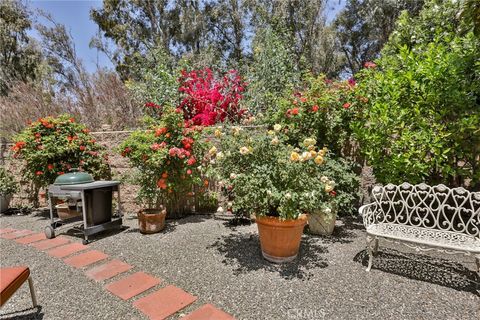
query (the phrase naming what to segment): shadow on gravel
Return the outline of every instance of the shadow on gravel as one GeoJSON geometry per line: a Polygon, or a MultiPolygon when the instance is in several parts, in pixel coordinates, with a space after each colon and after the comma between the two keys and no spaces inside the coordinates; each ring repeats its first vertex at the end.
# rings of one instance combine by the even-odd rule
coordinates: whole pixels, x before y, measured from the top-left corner
{"type": "Polygon", "coordinates": [[[321,245],[320,240],[309,237],[303,237],[301,244],[299,255],[294,261],[283,264],[277,264],[271,263],[263,259],[260,246],[258,234],[233,233],[226,236],[220,237],[214,244],[208,247],[217,249],[225,258],[222,262],[226,265],[233,266],[236,274],[245,274],[251,271],[262,270],[270,272],[277,273],[285,279],[296,279],[309,280],[313,275],[313,269],[320,268],[324,268],[329,265],[322,255],[328,252],[326,247],[321,245]]]}
{"type": "MultiPolygon", "coordinates": [[[[166,222],[165,227],[160,233],[164,234],[173,232],[178,226],[193,223],[201,223],[211,218],[207,215],[203,215],[197,214],[195,215],[191,215],[184,218],[178,219],[166,219],[166,222]]],[[[133,227],[126,231],[126,233],[140,233],[140,231],[138,227],[133,227]]],[[[135,215],[134,218],[128,218],[126,219],[132,220],[136,220],[138,219],[135,215]]]]}
{"type": "Polygon", "coordinates": [[[0,320],[41,320],[44,318],[44,314],[42,311],[42,306],[38,306],[34,308],[30,308],[18,311],[2,314],[0,314],[0,320]]]}
{"type": "MultiPolygon", "coordinates": [[[[380,270],[386,272],[402,276],[410,279],[422,281],[451,288],[460,291],[470,292],[480,297],[480,281],[480,277],[473,271],[458,263],[442,259],[419,254],[405,253],[392,249],[387,248],[379,251],[377,256],[373,259],[373,265],[372,269],[380,270]]],[[[355,256],[353,260],[362,264],[366,267],[368,264],[368,254],[366,250],[363,250],[355,256]]]]}

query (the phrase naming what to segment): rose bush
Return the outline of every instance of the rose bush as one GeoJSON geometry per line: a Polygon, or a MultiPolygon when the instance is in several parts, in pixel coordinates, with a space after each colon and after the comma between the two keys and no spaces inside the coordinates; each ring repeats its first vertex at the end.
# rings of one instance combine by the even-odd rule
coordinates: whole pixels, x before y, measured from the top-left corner
{"type": "Polygon", "coordinates": [[[321,208],[323,211],[334,210],[337,204],[336,177],[325,175],[325,164],[332,160],[326,148],[318,149],[315,139],[306,139],[296,148],[291,145],[287,144],[288,137],[283,134],[281,125],[277,125],[274,130],[267,133],[263,131],[249,131],[236,127],[231,128],[228,134],[223,133],[218,128],[215,135],[220,137],[220,143],[219,152],[216,148],[210,150],[209,156],[216,161],[216,177],[227,192],[233,195],[227,209],[249,216],[251,214],[280,217],[282,219],[297,219],[301,213],[313,212],[321,208]]]}
{"type": "Polygon", "coordinates": [[[45,187],[53,183],[57,176],[67,172],[72,168],[78,168],[92,174],[95,179],[110,178],[110,169],[107,161],[108,157],[102,146],[98,144],[85,125],[78,123],[70,115],[62,115],[58,117],[45,117],[31,123],[19,134],[15,138],[13,147],[14,157],[21,157],[24,162],[22,173],[27,180],[32,181],[36,188],[45,187]]]}
{"type": "Polygon", "coordinates": [[[147,129],[138,129],[127,138],[119,147],[120,153],[130,161],[131,165],[137,169],[136,182],[140,187],[138,195],[138,200],[150,209],[157,208],[164,204],[168,209],[175,205],[176,200],[185,195],[193,196],[193,185],[201,186],[209,183],[201,177],[201,165],[207,144],[198,142],[203,128],[199,126],[190,126],[190,122],[184,121],[182,110],[169,107],[165,107],[162,117],[158,119],[149,118],[147,129]]]}

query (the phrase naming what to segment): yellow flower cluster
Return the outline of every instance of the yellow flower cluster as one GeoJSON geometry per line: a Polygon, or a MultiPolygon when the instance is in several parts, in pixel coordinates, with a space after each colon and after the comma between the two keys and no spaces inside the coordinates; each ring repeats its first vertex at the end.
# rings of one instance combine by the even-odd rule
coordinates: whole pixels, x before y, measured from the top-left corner
{"type": "Polygon", "coordinates": [[[300,154],[297,150],[293,151],[290,155],[290,160],[294,162],[299,161],[304,162],[309,160],[314,159],[314,162],[318,165],[322,165],[324,162],[324,157],[328,151],[326,147],[325,147],[317,152],[315,149],[316,139],[308,138],[303,141],[303,146],[308,149],[300,154]]]}
{"type": "Polygon", "coordinates": [[[246,155],[252,153],[253,149],[252,147],[248,147],[244,146],[245,147],[241,147],[240,150],[239,150],[242,155],[246,155]]]}

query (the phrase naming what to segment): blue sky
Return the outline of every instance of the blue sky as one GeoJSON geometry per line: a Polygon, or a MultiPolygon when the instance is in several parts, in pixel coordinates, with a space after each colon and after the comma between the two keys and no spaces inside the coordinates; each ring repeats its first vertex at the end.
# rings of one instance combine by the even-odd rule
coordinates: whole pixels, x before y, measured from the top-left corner
{"type": "MultiPolygon", "coordinates": [[[[113,67],[108,58],[101,52],[97,52],[97,50],[89,48],[90,39],[98,32],[98,28],[96,24],[90,20],[89,12],[92,7],[102,7],[102,0],[30,0],[29,5],[30,9],[41,9],[51,14],[56,21],[65,25],[72,35],[78,55],[82,60],[88,71],[92,72],[96,70],[97,66],[97,62],[100,67],[113,67]]],[[[346,0],[329,0],[329,4],[327,8],[327,16],[330,21],[343,6],[346,0]]]]}
{"type": "Polygon", "coordinates": [[[102,0],[96,0],[30,0],[29,7],[33,9],[41,9],[51,14],[56,21],[65,25],[67,29],[71,32],[76,48],[77,54],[82,60],[88,71],[92,72],[96,70],[97,62],[98,57],[98,65],[102,67],[113,67],[108,58],[100,51],[97,56],[97,50],[88,48],[90,40],[98,31],[98,27],[89,17],[89,12],[92,7],[102,7],[102,0]]]}

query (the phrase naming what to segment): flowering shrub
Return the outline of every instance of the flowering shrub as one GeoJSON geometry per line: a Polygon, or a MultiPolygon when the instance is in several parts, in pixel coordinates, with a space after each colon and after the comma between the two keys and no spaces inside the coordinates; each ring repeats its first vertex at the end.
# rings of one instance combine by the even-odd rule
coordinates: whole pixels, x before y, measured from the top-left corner
{"type": "Polygon", "coordinates": [[[50,117],[42,118],[37,121],[33,122],[15,137],[15,143],[12,148],[15,157],[21,156],[25,163],[23,170],[23,175],[38,187],[44,187],[53,183],[57,176],[69,171],[72,168],[78,168],[92,174],[95,179],[106,178],[110,177],[110,170],[107,162],[108,158],[101,147],[83,124],[78,123],[68,115],[62,115],[56,118],[50,117]]]}
{"type": "Polygon", "coordinates": [[[201,70],[196,70],[189,72],[183,70],[179,79],[180,86],[179,90],[184,96],[179,106],[183,111],[185,119],[190,120],[196,125],[210,126],[218,122],[230,121],[231,122],[238,122],[246,110],[240,108],[239,103],[246,85],[241,78],[237,71],[231,70],[220,79],[216,79],[209,67],[201,70]]]}
{"type": "Polygon", "coordinates": [[[147,130],[140,129],[131,134],[121,145],[119,149],[123,157],[127,157],[132,165],[138,169],[137,182],[140,186],[138,200],[150,208],[158,208],[162,205],[169,207],[168,202],[184,194],[192,195],[192,186],[208,184],[208,181],[202,181],[200,173],[200,167],[206,145],[198,141],[203,127],[191,126],[184,121],[182,111],[166,106],[162,116],[159,120],[151,119],[147,130]]]}
{"type": "Polygon", "coordinates": [[[472,31],[464,32],[459,30],[473,30],[473,24],[467,20],[458,19],[457,15],[461,8],[461,1],[427,1],[418,17],[411,17],[405,12],[399,19],[396,30],[382,52],[381,58],[377,61],[378,67],[371,66],[360,73],[361,79],[358,90],[369,99],[368,103],[358,110],[358,118],[354,124],[355,135],[378,181],[384,183],[401,183],[405,181],[412,183],[426,182],[432,184],[442,183],[453,186],[465,186],[480,191],[480,130],[480,57],[479,52],[480,40],[472,31]]]}
{"type": "Polygon", "coordinates": [[[231,204],[233,210],[247,215],[254,214],[258,215],[277,216],[283,219],[296,219],[302,213],[311,213],[320,209],[324,212],[335,209],[337,196],[335,177],[324,174],[325,163],[332,161],[326,148],[321,149],[317,148],[315,139],[305,139],[299,147],[295,148],[286,143],[287,137],[283,134],[281,125],[276,125],[275,130],[268,133],[247,131],[236,128],[232,128],[232,133],[223,135],[217,131],[217,136],[222,136],[220,146],[221,151],[212,148],[208,154],[217,161],[216,172],[221,183],[227,191],[235,195],[231,204]]]}
{"type": "Polygon", "coordinates": [[[294,91],[289,98],[280,99],[278,106],[279,108],[277,113],[272,116],[271,124],[280,123],[286,128],[285,132],[291,143],[298,143],[309,137],[315,137],[317,141],[321,141],[335,154],[339,156],[349,151],[351,133],[350,124],[353,118],[356,107],[363,104],[367,101],[366,98],[357,95],[355,91],[356,83],[353,78],[347,81],[335,82],[327,79],[323,76],[316,77],[308,76],[305,81],[303,91],[294,91]]]}

